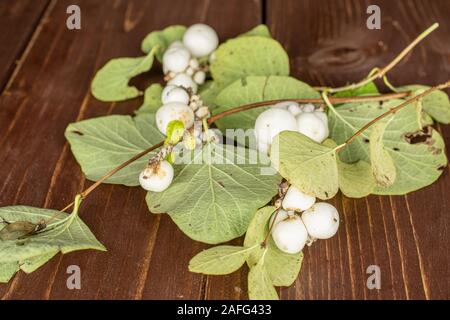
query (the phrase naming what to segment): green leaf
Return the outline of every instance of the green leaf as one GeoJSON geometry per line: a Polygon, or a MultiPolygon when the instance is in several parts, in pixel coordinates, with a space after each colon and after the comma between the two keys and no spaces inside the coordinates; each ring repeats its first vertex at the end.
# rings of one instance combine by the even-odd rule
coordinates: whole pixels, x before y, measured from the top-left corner
{"type": "MultiPolygon", "coordinates": [[[[357,132],[363,126],[375,118],[403,102],[403,100],[396,99],[385,102],[346,103],[341,105],[337,108],[330,109],[328,113],[330,136],[336,143],[341,144],[357,132]]],[[[369,138],[372,128],[370,128],[357,137],[351,144],[347,146],[339,153],[340,157],[344,162],[351,163],[355,162],[359,160],[364,160],[370,162],[369,149],[369,138]]],[[[420,111],[411,105],[396,113],[392,122],[386,130],[390,132],[391,128],[393,131],[402,130],[401,127],[403,116],[407,116],[408,120],[413,122],[416,129],[421,127],[419,120],[420,111]]]]}
{"type": "MultiPolygon", "coordinates": [[[[244,247],[252,247],[261,244],[264,240],[268,231],[268,223],[270,218],[274,213],[276,209],[274,206],[265,206],[257,211],[248,227],[245,238],[244,243],[244,247]]],[[[248,263],[249,267],[253,267],[259,260],[261,256],[262,252],[254,252],[249,256],[248,263]]]]}
{"type": "Polygon", "coordinates": [[[199,88],[198,95],[200,95],[204,105],[207,105],[212,111],[216,106],[215,101],[218,94],[222,91],[223,87],[216,83],[215,81],[209,80],[199,88]]]}
{"type": "MultiPolygon", "coordinates": [[[[344,195],[351,198],[361,198],[370,194],[374,191],[376,184],[371,165],[365,161],[359,161],[351,164],[343,162],[337,156],[338,174],[338,178],[339,188],[344,195]]],[[[337,145],[332,139],[328,139],[323,142],[323,145],[333,148],[337,147],[337,145]]]]}
{"type": "Polygon", "coordinates": [[[269,226],[269,220],[276,208],[272,206],[268,206],[258,210],[248,228],[244,242],[244,246],[250,248],[256,246],[258,247],[256,249],[251,251],[247,259],[247,263],[250,268],[253,268],[261,258],[265,251],[265,267],[274,286],[289,286],[293,284],[297,278],[300,270],[303,258],[303,253],[293,254],[288,254],[281,251],[277,248],[271,237],[270,236],[265,248],[262,248],[260,245],[266,237],[269,226]]]}
{"type": "Polygon", "coordinates": [[[226,85],[236,80],[249,75],[256,75],[265,76],[274,75],[287,76],[289,73],[289,60],[286,52],[278,42],[270,38],[258,36],[246,36],[229,40],[219,46],[215,53],[215,58],[210,67],[211,73],[214,80],[222,85],[226,85]]]}
{"type": "Polygon", "coordinates": [[[249,296],[250,300],[278,300],[279,298],[264,264],[264,253],[261,258],[256,265],[251,268],[248,275],[248,286],[249,296]]]}
{"type": "Polygon", "coordinates": [[[0,283],[7,283],[16,273],[20,268],[20,267],[19,263],[15,262],[11,263],[0,263],[0,283]]]}
{"type": "Polygon", "coordinates": [[[384,195],[392,195],[405,194],[422,188],[431,184],[437,180],[447,166],[448,162],[445,153],[445,144],[441,135],[435,130],[428,126],[425,131],[413,132],[406,136],[399,137],[391,134],[385,134],[385,146],[393,159],[397,170],[397,174],[395,182],[392,186],[385,188],[377,188],[374,193],[384,195]],[[421,137],[418,142],[411,140],[410,136],[416,136],[421,137]]]}
{"type": "Polygon", "coordinates": [[[304,192],[320,199],[330,199],[337,193],[339,188],[338,181],[338,173],[336,157],[336,149],[328,146],[319,144],[307,137],[297,132],[289,131],[284,131],[277,135],[272,141],[271,154],[271,159],[274,166],[283,178],[304,192]]]}
{"type": "Polygon", "coordinates": [[[297,279],[302,265],[303,257],[303,253],[301,252],[297,254],[290,254],[283,252],[279,250],[271,237],[268,240],[268,251],[266,255],[265,260],[266,269],[274,286],[289,286],[293,284],[297,279]]]}
{"type": "MultiPolygon", "coordinates": [[[[145,114],[133,118],[133,117],[121,115],[114,115],[90,119],[70,124],[66,130],[65,135],[71,146],[72,151],[87,178],[91,180],[96,181],[109,171],[141,152],[164,139],[164,137],[155,126],[154,114],[145,114]]],[[[140,172],[144,169],[148,160],[155,153],[153,152],[127,166],[107,180],[107,183],[122,184],[129,186],[134,186],[139,185],[138,177],[140,172]]]]}
{"type": "Polygon", "coordinates": [[[217,246],[201,252],[191,259],[189,265],[189,269],[191,272],[215,275],[222,275],[231,273],[239,269],[245,262],[250,250],[247,248],[239,246],[230,246],[227,245],[223,246],[217,246]]]}
{"type": "MultiPolygon", "coordinates": [[[[428,123],[423,118],[420,104],[414,103],[393,114],[384,132],[383,142],[385,148],[389,153],[394,161],[397,171],[395,183],[387,188],[377,188],[374,193],[381,194],[405,194],[422,188],[434,182],[442,174],[442,167],[446,166],[447,162],[444,150],[444,142],[439,133],[430,128],[428,134],[422,135],[422,140],[416,141],[407,138],[421,133],[423,125],[428,123]]],[[[386,112],[393,107],[403,102],[403,100],[393,100],[383,103],[376,102],[364,103],[347,103],[329,111],[330,137],[339,144],[343,143],[352,135],[363,126],[376,117],[386,112]]],[[[348,163],[352,163],[362,160],[370,163],[369,147],[371,127],[339,153],[342,160],[348,163]]]]}
{"type": "Polygon", "coordinates": [[[355,89],[338,92],[333,95],[335,97],[351,97],[365,95],[374,95],[379,93],[378,89],[375,84],[374,82],[370,82],[365,85],[357,88],[355,89]]]}
{"type": "Polygon", "coordinates": [[[137,110],[134,112],[138,115],[149,113],[156,113],[156,112],[162,104],[161,97],[161,96],[163,89],[162,85],[158,84],[152,84],[145,90],[144,95],[144,101],[141,107],[137,110]]]}
{"type": "Polygon", "coordinates": [[[59,249],[55,248],[54,250],[50,250],[50,251],[39,256],[34,257],[27,260],[20,266],[20,269],[26,273],[31,273],[35,271],[46,263],[51,259],[57,254],[59,253],[59,249]]]}
{"type": "Polygon", "coordinates": [[[186,27],[181,25],[173,25],[159,31],[154,31],[148,34],[144,39],[141,44],[141,49],[144,53],[148,53],[157,47],[155,54],[158,60],[162,62],[162,56],[164,52],[172,42],[181,41],[186,30],[186,27]]]}
{"type": "Polygon", "coordinates": [[[361,198],[366,196],[370,194],[374,191],[376,184],[372,171],[372,168],[370,164],[362,160],[355,163],[350,164],[342,162],[338,158],[338,175],[339,187],[342,193],[346,196],[352,198],[361,198]]]}
{"type": "Polygon", "coordinates": [[[0,282],[8,282],[15,273],[21,269],[27,273],[32,272],[44,264],[55,255],[59,252],[66,253],[79,250],[91,249],[105,251],[105,247],[99,242],[84,223],[78,216],[79,198],[77,199],[74,211],[71,216],[56,210],[43,209],[25,206],[12,206],[0,208],[0,218],[11,223],[21,221],[26,221],[37,224],[41,221],[53,221],[44,230],[17,240],[12,240],[0,241],[0,282]]]}
{"type": "MultiPolygon", "coordinates": [[[[450,123],[450,101],[448,95],[444,91],[438,90],[429,94],[422,99],[422,104],[423,110],[427,113],[437,121],[441,123],[448,124],[450,123]]],[[[402,92],[403,91],[415,91],[415,95],[420,93],[430,88],[429,86],[419,85],[409,85],[407,86],[400,87],[396,89],[402,92]]]]}
{"type": "Polygon", "coordinates": [[[260,24],[248,31],[238,36],[240,37],[257,36],[261,37],[272,38],[272,36],[267,26],[263,24],[260,24]]]}
{"type": "Polygon", "coordinates": [[[96,74],[91,85],[91,91],[96,99],[107,102],[116,101],[122,101],[140,96],[143,93],[135,87],[129,86],[128,83],[130,79],[142,73],[149,71],[153,64],[155,50],[151,50],[147,56],[136,58],[121,58],[113,59],[106,63],[96,74]]]}
{"type": "Polygon", "coordinates": [[[175,176],[172,184],[168,189],[160,193],[148,192],[147,201],[150,211],[154,213],[168,213],[181,230],[190,237],[195,240],[213,244],[227,241],[240,236],[247,230],[248,225],[256,210],[267,203],[277,192],[277,186],[280,180],[279,175],[270,170],[270,165],[266,155],[256,153],[256,151],[230,145],[217,145],[210,142],[201,149],[186,153],[183,158],[178,158],[185,165],[175,165],[175,176]],[[266,175],[264,170],[269,170],[270,174],[266,175]]]}
{"type": "MultiPolygon", "coordinates": [[[[231,84],[221,91],[217,97],[215,102],[219,107],[215,109],[213,113],[215,114],[246,104],[270,100],[279,99],[314,98],[320,98],[320,94],[308,85],[292,77],[276,76],[250,76],[236,81],[231,84]]],[[[267,109],[267,107],[263,107],[241,112],[225,117],[216,122],[217,126],[221,129],[253,129],[256,119],[260,113],[267,109]]]]}
{"type": "Polygon", "coordinates": [[[391,156],[384,146],[383,140],[384,134],[386,129],[389,124],[389,121],[385,122],[380,122],[374,125],[371,132],[370,137],[370,141],[369,145],[371,165],[375,179],[378,185],[382,187],[386,187],[390,186],[395,182],[396,176],[396,169],[395,164],[391,156]]]}

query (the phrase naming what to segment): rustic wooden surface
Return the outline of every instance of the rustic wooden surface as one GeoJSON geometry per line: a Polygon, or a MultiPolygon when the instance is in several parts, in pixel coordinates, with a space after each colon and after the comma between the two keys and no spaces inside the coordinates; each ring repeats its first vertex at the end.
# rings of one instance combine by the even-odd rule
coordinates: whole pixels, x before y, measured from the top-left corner
{"type": "MultiPolygon", "coordinates": [[[[140,55],[139,43],[148,32],[173,24],[189,24],[201,21],[213,25],[223,41],[264,21],[290,54],[293,75],[312,84],[341,85],[364,77],[374,66],[382,66],[419,33],[435,21],[441,22],[441,28],[388,75],[394,84],[422,83],[435,84],[448,79],[450,66],[449,22],[450,4],[446,0],[418,1],[245,0],[172,0],[168,1],[120,0],[1,0],[0,5],[0,159],[0,205],[23,204],[61,209],[78,192],[91,183],[85,180],[63,136],[66,125],[74,121],[114,113],[129,114],[140,105],[138,100],[122,103],[100,103],[89,95],[89,84],[96,70],[112,57],[140,55]],[[65,27],[66,9],[69,4],[79,4],[82,14],[82,30],[71,31],[65,27]],[[365,25],[368,4],[378,4],[381,8],[382,30],[368,30],[365,25]]],[[[305,258],[300,277],[293,287],[280,289],[281,299],[448,299],[450,290],[449,251],[449,204],[450,176],[448,167],[441,178],[432,186],[406,196],[386,197],[371,196],[357,201],[340,196],[332,200],[342,214],[342,224],[337,236],[327,241],[321,241],[305,251],[305,258]],[[366,284],[368,265],[380,265],[382,284],[380,290],[368,290],[366,284]]],[[[246,269],[223,277],[209,277],[188,273],[188,259],[207,246],[190,240],[180,232],[166,215],[149,215],[144,200],[144,192],[138,188],[104,185],[85,201],[81,216],[110,251],[106,253],[88,251],[59,256],[31,275],[19,274],[8,284],[0,286],[0,298],[9,299],[242,299],[247,298],[246,269]],[[82,271],[82,289],[71,291],[66,288],[66,267],[78,264],[82,271]]],[[[160,70],[134,80],[142,88],[153,81],[161,81],[160,70]]],[[[446,142],[450,144],[450,127],[440,126],[446,142]]]]}

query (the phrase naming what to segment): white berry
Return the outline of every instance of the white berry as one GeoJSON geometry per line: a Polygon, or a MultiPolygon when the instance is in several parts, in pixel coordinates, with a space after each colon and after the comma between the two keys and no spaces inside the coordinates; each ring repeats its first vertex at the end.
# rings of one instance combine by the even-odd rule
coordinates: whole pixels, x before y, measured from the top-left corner
{"type": "Polygon", "coordinates": [[[186,89],[191,89],[193,93],[196,93],[198,88],[197,84],[193,81],[191,77],[186,74],[182,73],[177,73],[172,79],[168,81],[167,85],[174,85],[182,87],[186,89]]]}
{"type": "Polygon", "coordinates": [[[210,54],[217,48],[219,40],[216,32],[210,26],[203,24],[194,24],[187,29],[183,37],[183,43],[187,49],[191,52],[193,56],[197,57],[201,57],[206,56],[210,54]]]}
{"type": "Polygon", "coordinates": [[[316,111],[313,113],[323,121],[323,122],[327,127],[328,129],[328,118],[325,112],[321,111],[316,111]]]}
{"type": "Polygon", "coordinates": [[[189,67],[184,71],[185,74],[191,77],[192,77],[195,71],[193,68],[189,67]]]}
{"type": "Polygon", "coordinates": [[[192,97],[191,99],[191,103],[190,101],[189,106],[193,111],[195,111],[202,106],[202,103],[198,101],[192,101],[192,97]]]}
{"type": "Polygon", "coordinates": [[[169,45],[169,49],[172,48],[185,48],[182,42],[178,40],[173,42],[169,45]]]}
{"type": "Polygon", "coordinates": [[[314,113],[302,113],[297,116],[297,121],[298,131],[316,142],[320,143],[327,138],[329,134],[328,125],[324,123],[323,119],[319,116],[314,113]]]}
{"type": "Polygon", "coordinates": [[[330,204],[324,202],[320,202],[315,204],[309,209],[305,211],[302,215],[302,219],[305,226],[309,234],[312,238],[319,239],[326,239],[330,238],[335,235],[338,229],[339,225],[339,214],[336,208],[330,204]]]}
{"type": "Polygon", "coordinates": [[[294,217],[289,218],[274,225],[272,233],[272,237],[275,243],[280,250],[284,252],[292,254],[299,253],[304,247],[308,239],[308,233],[301,219],[297,216],[292,216],[294,217]]]}
{"type": "Polygon", "coordinates": [[[255,136],[258,142],[264,143],[268,145],[272,144],[272,139],[278,134],[283,131],[297,131],[297,125],[295,117],[288,111],[283,109],[279,109],[271,108],[261,113],[256,120],[255,125],[255,136]]]}
{"type": "Polygon", "coordinates": [[[290,104],[288,107],[288,111],[295,117],[299,115],[301,112],[302,114],[302,108],[296,103],[294,104],[290,104]]]}
{"type": "Polygon", "coordinates": [[[282,202],[282,206],[285,210],[294,211],[303,211],[308,209],[315,203],[316,199],[314,196],[308,195],[304,193],[297,188],[291,185],[288,190],[282,202]]]}
{"type": "Polygon", "coordinates": [[[140,173],[139,178],[140,185],[146,190],[156,192],[161,192],[168,188],[173,180],[174,172],[172,165],[168,162],[164,160],[159,163],[156,168],[147,168],[140,173]]]}
{"type": "Polygon", "coordinates": [[[301,105],[301,107],[304,113],[305,112],[313,112],[315,111],[315,107],[314,105],[309,103],[310,104],[307,104],[301,105]]]}
{"type": "Polygon", "coordinates": [[[275,212],[272,216],[269,223],[269,228],[273,223],[273,227],[274,226],[280,222],[286,220],[289,216],[288,212],[284,210],[280,209],[278,212],[278,214],[275,212]]]}
{"type": "Polygon", "coordinates": [[[302,109],[298,103],[291,101],[284,101],[286,102],[281,102],[274,105],[273,108],[279,108],[284,109],[288,111],[295,117],[302,112],[302,109]]]}
{"type": "Polygon", "coordinates": [[[197,71],[193,76],[193,78],[194,82],[198,84],[198,85],[202,85],[205,81],[206,75],[204,71],[197,71]]]}
{"type": "Polygon", "coordinates": [[[172,103],[165,104],[159,108],[156,114],[156,123],[158,128],[162,133],[166,135],[166,130],[169,123],[174,120],[179,120],[183,122],[185,129],[189,128],[193,125],[194,121],[194,114],[191,108],[185,104],[176,102],[170,102],[172,103]]]}
{"type": "Polygon", "coordinates": [[[169,85],[164,88],[162,92],[161,99],[162,103],[165,104],[172,102],[177,102],[185,104],[189,104],[189,95],[186,90],[181,87],[178,87],[173,85],[169,85]]]}
{"type": "Polygon", "coordinates": [[[189,61],[189,66],[195,70],[199,68],[199,61],[195,58],[191,58],[190,63],[189,61]]]}
{"type": "Polygon", "coordinates": [[[200,119],[202,119],[210,116],[210,112],[208,107],[207,106],[203,106],[199,108],[195,111],[195,115],[200,119]]]}
{"type": "Polygon", "coordinates": [[[176,73],[184,71],[188,67],[190,59],[190,54],[188,50],[184,48],[180,47],[172,47],[167,49],[163,56],[163,62],[164,70],[171,71],[176,73]]]}

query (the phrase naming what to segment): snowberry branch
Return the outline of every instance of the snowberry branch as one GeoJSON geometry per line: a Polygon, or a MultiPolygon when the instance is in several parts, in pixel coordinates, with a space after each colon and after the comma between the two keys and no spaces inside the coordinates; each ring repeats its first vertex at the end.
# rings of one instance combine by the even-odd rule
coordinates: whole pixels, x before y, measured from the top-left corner
{"type": "MultiPolygon", "coordinates": [[[[229,115],[248,110],[261,107],[275,104],[284,101],[294,101],[300,103],[323,103],[325,99],[325,104],[355,102],[380,101],[384,101],[409,96],[412,92],[402,92],[398,93],[393,93],[369,96],[353,97],[332,97],[324,99],[284,99],[264,101],[240,106],[232,109],[227,110],[209,118],[207,124],[211,124],[220,119],[229,115]]],[[[375,123],[387,116],[396,112],[405,106],[417,100],[434,91],[449,87],[450,87],[450,81],[446,82],[446,83],[433,87],[414,97],[374,119],[359,130],[342,145],[339,150],[349,144],[364,131],[375,123]]],[[[88,195],[109,178],[124,168],[152,151],[161,147],[165,144],[163,140],[138,154],[128,160],[110,171],[89,187],[80,194],[82,199],[86,198],[88,195]]],[[[59,211],[63,212],[74,206],[74,201],[59,211]]]]}
{"type": "MultiPolygon", "coordinates": [[[[300,103],[314,103],[319,104],[325,102],[320,98],[315,99],[281,99],[258,102],[240,106],[232,109],[227,110],[209,118],[207,124],[211,124],[220,119],[229,115],[252,109],[275,104],[279,102],[288,101],[294,101],[300,103]]],[[[82,200],[88,196],[88,195],[109,178],[124,168],[152,151],[161,147],[165,144],[163,140],[138,154],[128,160],[110,171],[89,187],[82,192],[81,193],[82,200]]],[[[377,95],[354,97],[332,97],[328,98],[330,103],[366,102],[369,101],[384,101],[409,96],[411,92],[402,92],[398,93],[394,93],[377,95]]],[[[63,212],[72,207],[74,203],[72,202],[59,211],[63,212]]]]}
{"type": "Polygon", "coordinates": [[[435,23],[423,32],[413,41],[398,54],[389,64],[384,67],[380,69],[372,75],[370,75],[366,78],[360,82],[345,86],[337,88],[318,87],[314,88],[321,91],[327,91],[330,93],[334,93],[349,90],[353,90],[363,86],[377,79],[383,78],[386,74],[388,72],[398,64],[411,50],[427,36],[432,32],[439,27],[439,23],[435,23]]]}
{"type": "MultiPolygon", "coordinates": [[[[241,106],[224,111],[213,116],[208,119],[208,123],[210,124],[226,116],[244,111],[261,107],[268,106],[276,104],[280,102],[289,101],[296,102],[302,104],[312,103],[313,104],[322,104],[324,103],[323,99],[319,98],[312,98],[310,99],[304,98],[302,99],[282,99],[270,100],[243,105],[241,106]]],[[[386,94],[365,96],[347,97],[331,97],[329,98],[332,103],[342,103],[357,102],[380,101],[384,101],[394,99],[408,97],[411,93],[409,92],[402,92],[398,93],[392,93],[386,94]]]]}
{"type": "MultiPolygon", "coordinates": [[[[329,105],[337,103],[377,101],[382,101],[409,96],[411,92],[402,92],[400,93],[394,93],[371,96],[353,97],[332,97],[328,98],[325,94],[322,99],[284,99],[264,101],[245,105],[224,111],[207,119],[209,125],[224,117],[232,114],[252,109],[275,104],[284,101],[293,101],[299,103],[312,103],[319,104],[324,102],[329,105]]],[[[416,45],[438,27],[438,23],[435,23],[423,32],[412,42],[396,56],[396,58],[383,68],[379,69],[374,69],[367,78],[357,83],[342,87],[336,88],[319,87],[315,89],[326,92],[332,93],[355,89],[365,85],[378,78],[385,78],[386,73],[396,66],[416,45]]],[[[364,131],[375,123],[387,116],[396,112],[405,106],[419,99],[433,91],[449,87],[450,82],[445,83],[429,89],[422,93],[406,101],[400,105],[372,120],[359,130],[341,146],[339,146],[339,150],[349,144],[364,131]]],[[[161,141],[131,158],[119,166],[110,171],[80,194],[82,199],[86,198],[88,195],[109,178],[127,166],[154,150],[164,145],[164,141],[161,141]]],[[[74,205],[74,201],[59,211],[66,211],[74,205]]]]}
{"type": "MultiPolygon", "coordinates": [[[[341,150],[346,146],[351,143],[361,134],[370,127],[384,118],[392,114],[394,114],[405,107],[416,101],[421,99],[427,95],[437,90],[441,90],[450,87],[450,79],[448,81],[442,84],[432,87],[421,93],[409,99],[397,106],[392,108],[386,112],[373,119],[362,127],[343,143],[342,145],[338,146],[337,152],[341,150]]],[[[324,91],[322,94],[324,100],[329,107],[333,108],[329,99],[326,94],[328,92],[324,91]]]]}

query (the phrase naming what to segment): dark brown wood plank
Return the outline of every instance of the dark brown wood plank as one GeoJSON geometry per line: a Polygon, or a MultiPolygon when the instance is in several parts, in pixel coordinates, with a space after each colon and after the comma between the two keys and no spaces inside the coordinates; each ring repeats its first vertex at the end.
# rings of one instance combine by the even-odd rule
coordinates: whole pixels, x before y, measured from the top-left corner
{"type": "MultiPolygon", "coordinates": [[[[202,20],[212,25],[223,39],[247,30],[260,21],[260,2],[235,0],[224,2],[201,0],[146,1],[138,0],[95,1],[91,0],[60,0],[53,3],[45,23],[28,51],[10,85],[0,98],[0,159],[2,166],[0,173],[0,205],[22,204],[60,209],[73,199],[75,194],[91,183],[85,180],[64,138],[65,126],[74,121],[113,113],[130,114],[142,102],[138,99],[125,103],[102,103],[89,96],[89,84],[95,72],[110,58],[125,56],[140,56],[140,42],[148,32],[173,24],[191,24],[202,20]],[[82,30],[70,31],[65,28],[66,9],[69,4],[80,5],[82,30]]],[[[106,253],[87,251],[57,257],[37,271],[29,275],[20,272],[8,285],[0,285],[0,296],[4,299],[92,299],[96,298],[145,299],[201,299],[205,291],[206,277],[188,272],[188,260],[206,246],[187,238],[166,215],[150,215],[146,206],[143,189],[104,185],[84,201],[81,216],[96,235],[110,250],[106,253]],[[66,288],[66,267],[73,264],[80,266],[82,274],[82,289],[71,291],[66,288]]],[[[138,84],[141,88],[151,82],[162,80],[159,67],[146,77],[139,77],[138,84]]]]}
{"type": "MultiPolygon", "coordinates": [[[[214,25],[223,40],[247,29],[260,22],[260,2],[227,1],[226,4],[206,1],[165,1],[80,1],[54,1],[48,20],[22,60],[22,64],[0,99],[0,162],[0,205],[23,204],[60,208],[70,201],[74,194],[90,183],[85,181],[64,140],[63,133],[68,122],[113,113],[129,113],[139,105],[139,100],[117,104],[102,104],[89,96],[88,89],[94,72],[111,57],[140,55],[139,44],[146,33],[170,24],[203,21],[214,25]],[[82,10],[82,31],[65,30],[65,8],[70,4],[79,4],[82,10]]],[[[448,201],[445,193],[450,186],[449,173],[447,169],[442,178],[433,186],[404,197],[372,197],[356,200],[339,197],[332,200],[343,215],[343,223],[338,235],[331,240],[319,242],[307,250],[301,276],[295,285],[280,291],[282,299],[397,298],[448,298],[448,257],[445,247],[449,237],[448,201]],[[381,265],[383,289],[371,291],[365,287],[365,268],[371,264],[381,265]]],[[[84,203],[82,217],[109,249],[109,253],[83,252],[57,257],[41,269],[30,275],[19,274],[9,285],[0,285],[0,296],[4,299],[44,298],[59,299],[125,298],[226,299],[246,298],[246,271],[242,270],[225,277],[204,277],[187,272],[187,263],[192,256],[206,246],[192,241],[182,234],[167,216],[150,216],[143,200],[145,193],[138,189],[104,185],[84,203]],[[82,291],[69,291],[66,287],[66,267],[72,264],[80,265],[82,272],[82,291]]],[[[441,21],[441,29],[429,39],[430,47],[421,47],[408,57],[390,76],[395,85],[414,81],[432,84],[446,80],[449,67],[448,26],[444,21],[448,6],[443,1],[425,2],[379,2],[386,29],[381,32],[364,30],[367,3],[356,1],[302,1],[267,1],[268,22],[273,33],[287,48],[291,57],[294,76],[314,84],[338,85],[361,78],[374,66],[386,64],[397,51],[434,20],[441,21]],[[379,39],[388,45],[377,48],[379,39]]],[[[160,81],[160,73],[152,71],[150,75],[139,80],[141,86],[153,81],[160,81]]],[[[441,130],[446,140],[450,142],[450,129],[442,125],[441,130]]]]}
{"type": "MultiPolygon", "coordinates": [[[[354,200],[339,196],[332,200],[342,214],[342,224],[337,236],[330,240],[318,242],[305,251],[305,260],[300,277],[295,286],[281,290],[281,298],[299,299],[449,299],[449,257],[446,245],[449,240],[449,200],[446,194],[450,185],[450,176],[447,168],[442,176],[434,185],[405,196],[384,197],[372,196],[365,199],[354,200]],[[381,290],[368,290],[366,286],[366,268],[370,265],[380,265],[382,281],[381,290]]],[[[447,16],[450,9],[449,1],[357,1],[267,0],[268,24],[273,34],[286,48],[290,56],[293,75],[311,84],[337,86],[362,79],[374,66],[384,66],[420,32],[436,21],[442,26],[393,70],[388,75],[394,85],[420,83],[432,85],[448,80],[450,46],[447,40],[450,32],[447,16]],[[381,7],[382,30],[367,30],[366,25],[366,9],[371,3],[381,7]]],[[[450,143],[450,131],[448,126],[440,126],[446,143],[450,143]]]]}
{"type": "Polygon", "coordinates": [[[21,54],[22,54],[41,20],[44,12],[50,0],[39,0],[35,1],[31,0],[16,1],[12,0],[5,0],[0,2],[0,88],[0,92],[2,91],[13,71],[16,65],[16,61],[20,59],[21,54]]]}

